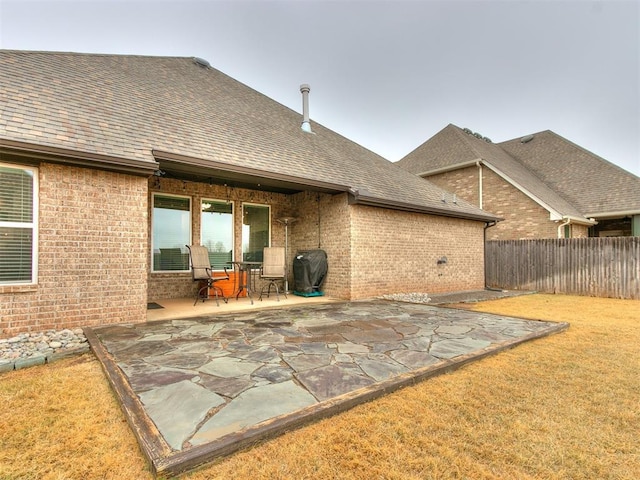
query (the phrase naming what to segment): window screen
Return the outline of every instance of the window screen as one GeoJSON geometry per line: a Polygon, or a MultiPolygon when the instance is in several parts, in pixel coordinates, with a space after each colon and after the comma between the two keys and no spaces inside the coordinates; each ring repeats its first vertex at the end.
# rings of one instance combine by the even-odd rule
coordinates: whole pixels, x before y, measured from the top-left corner
{"type": "Polygon", "coordinates": [[[0,165],[0,284],[12,284],[31,283],[35,282],[34,261],[35,252],[34,231],[35,226],[34,217],[35,169],[23,167],[0,165]]]}
{"type": "Polygon", "coordinates": [[[201,203],[201,244],[207,248],[209,255],[210,264],[214,270],[222,270],[225,266],[230,267],[229,262],[233,261],[233,203],[229,202],[203,199],[201,203]]]}
{"type": "Polygon", "coordinates": [[[242,237],[243,261],[263,261],[263,248],[270,246],[270,207],[266,205],[243,204],[243,218],[242,237]]]}
{"type": "Polygon", "coordinates": [[[168,196],[155,194],[153,198],[153,226],[152,230],[153,266],[153,271],[189,271],[189,255],[185,245],[190,244],[191,232],[190,228],[191,222],[191,202],[189,197],[168,196]]]}

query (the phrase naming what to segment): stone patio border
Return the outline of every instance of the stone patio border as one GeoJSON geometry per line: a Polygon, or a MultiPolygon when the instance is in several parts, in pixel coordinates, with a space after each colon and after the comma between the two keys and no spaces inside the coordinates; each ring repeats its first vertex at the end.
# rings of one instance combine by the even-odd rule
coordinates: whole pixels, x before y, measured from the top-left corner
{"type": "Polygon", "coordinates": [[[550,323],[547,328],[516,339],[495,343],[486,348],[450,359],[441,360],[437,363],[406,373],[278,417],[272,418],[261,423],[227,435],[204,445],[195,446],[183,451],[173,451],[166,442],[153,422],[146,413],[142,404],[132,389],[127,379],[91,328],[86,328],[84,332],[94,353],[100,362],[109,382],[117,397],[127,420],[138,441],[142,451],[150,464],[153,474],[168,477],[180,474],[259,442],[285,432],[350,409],[356,405],[370,401],[397,390],[436,376],[456,370],[470,363],[498,353],[529,341],[562,332],[570,326],[567,322],[550,323]]]}

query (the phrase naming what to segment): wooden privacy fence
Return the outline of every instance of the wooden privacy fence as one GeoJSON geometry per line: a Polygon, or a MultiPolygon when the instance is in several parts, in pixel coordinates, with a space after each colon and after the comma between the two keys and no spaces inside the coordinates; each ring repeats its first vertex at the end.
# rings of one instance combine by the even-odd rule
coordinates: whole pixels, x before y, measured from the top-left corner
{"type": "Polygon", "coordinates": [[[548,293],[557,293],[616,298],[640,299],[640,237],[614,237],[598,238],[521,240],[499,240],[486,242],[485,255],[486,282],[488,287],[512,290],[530,290],[548,293]]]}

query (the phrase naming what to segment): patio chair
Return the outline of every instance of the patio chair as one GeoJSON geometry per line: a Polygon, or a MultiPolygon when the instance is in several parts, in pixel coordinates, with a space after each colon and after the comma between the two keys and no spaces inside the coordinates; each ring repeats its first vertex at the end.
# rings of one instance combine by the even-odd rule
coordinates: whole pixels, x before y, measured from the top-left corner
{"type": "MultiPolygon", "coordinates": [[[[279,293],[278,282],[284,282],[285,278],[285,251],[284,247],[265,247],[263,250],[263,261],[260,278],[269,282],[262,287],[259,299],[260,299],[261,301],[266,288],[268,298],[270,296],[271,286],[275,287],[277,299],[279,302],[279,293]]],[[[284,290],[285,299],[287,298],[286,291],[284,290]]]]}
{"type": "Polygon", "coordinates": [[[209,258],[209,253],[206,247],[198,245],[185,245],[189,251],[193,281],[203,282],[206,284],[197,291],[194,307],[200,299],[204,301],[210,298],[210,292],[213,291],[215,296],[217,306],[219,306],[219,297],[221,296],[224,302],[227,303],[228,299],[225,297],[221,287],[214,284],[222,280],[229,280],[229,275],[225,266],[224,268],[224,275],[220,275],[214,276],[212,270],[209,258]]]}

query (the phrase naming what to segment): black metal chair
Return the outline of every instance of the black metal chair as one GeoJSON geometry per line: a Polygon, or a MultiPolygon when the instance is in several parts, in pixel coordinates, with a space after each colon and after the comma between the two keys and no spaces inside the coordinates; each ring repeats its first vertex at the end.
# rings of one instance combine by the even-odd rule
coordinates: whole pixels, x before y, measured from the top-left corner
{"type": "Polygon", "coordinates": [[[224,302],[227,303],[228,299],[225,297],[221,287],[214,283],[223,280],[229,280],[229,275],[225,266],[224,268],[224,276],[220,275],[214,276],[212,270],[209,257],[209,253],[206,247],[198,245],[185,245],[189,251],[193,281],[205,282],[205,285],[198,289],[195,300],[194,307],[199,300],[205,301],[210,298],[210,292],[213,291],[215,296],[217,306],[219,306],[219,297],[221,296],[224,302]]]}

